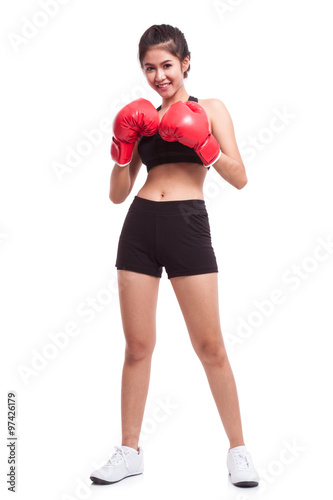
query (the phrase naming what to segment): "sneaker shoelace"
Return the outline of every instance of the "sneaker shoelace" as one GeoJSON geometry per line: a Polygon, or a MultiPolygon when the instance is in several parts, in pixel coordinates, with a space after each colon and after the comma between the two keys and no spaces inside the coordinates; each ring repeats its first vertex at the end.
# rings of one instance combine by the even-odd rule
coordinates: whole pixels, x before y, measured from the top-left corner
{"type": "Polygon", "coordinates": [[[125,452],[124,451],[121,447],[115,446],[116,450],[108,461],[106,465],[107,466],[115,467],[116,464],[123,459],[125,463],[128,470],[129,470],[129,466],[127,460],[125,456],[125,452]]]}
{"type": "Polygon", "coordinates": [[[235,466],[237,470],[248,470],[250,467],[250,461],[249,456],[246,452],[242,451],[236,452],[236,451],[231,455],[233,455],[235,466]]]}

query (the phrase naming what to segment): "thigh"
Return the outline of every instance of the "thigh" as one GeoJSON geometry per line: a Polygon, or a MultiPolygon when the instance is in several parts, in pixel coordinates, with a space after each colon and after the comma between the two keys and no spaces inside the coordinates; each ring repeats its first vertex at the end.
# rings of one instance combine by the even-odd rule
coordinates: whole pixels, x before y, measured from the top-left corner
{"type": "Polygon", "coordinates": [[[154,252],[155,246],[155,217],[153,213],[143,210],[139,199],[135,199],[129,209],[123,225],[119,239],[115,266],[120,270],[124,270],[151,275],[155,277],[161,277],[162,271],[162,266],[158,261],[154,252]]]}
{"type": "Polygon", "coordinates": [[[165,267],[169,279],[182,276],[189,276],[206,274],[218,271],[215,253],[212,244],[208,214],[203,200],[185,200],[181,202],[180,207],[185,206],[188,211],[184,214],[179,209],[179,214],[161,218],[158,225],[157,242],[158,253],[165,267]],[[195,201],[198,208],[192,206],[195,201]],[[200,201],[203,203],[198,205],[200,201]]]}
{"type": "Polygon", "coordinates": [[[160,278],[140,273],[124,270],[117,270],[119,298],[122,321],[127,347],[135,349],[137,351],[141,349],[144,351],[153,350],[156,340],[156,312],[159,282],[160,278]]]}
{"type": "Polygon", "coordinates": [[[170,280],[183,314],[186,325],[190,336],[191,342],[198,355],[211,345],[214,349],[217,345],[224,350],[224,345],[220,323],[218,296],[218,274],[213,272],[204,274],[171,278],[170,280]]]}

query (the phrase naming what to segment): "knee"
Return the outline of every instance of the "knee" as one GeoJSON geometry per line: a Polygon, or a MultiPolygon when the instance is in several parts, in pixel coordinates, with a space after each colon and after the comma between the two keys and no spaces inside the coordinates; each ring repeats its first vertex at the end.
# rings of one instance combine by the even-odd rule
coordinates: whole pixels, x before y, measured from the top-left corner
{"type": "Polygon", "coordinates": [[[135,340],[134,341],[126,342],[125,356],[128,361],[139,361],[143,359],[151,357],[155,346],[155,343],[145,341],[135,340]]]}
{"type": "Polygon", "coordinates": [[[199,357],[202,362],[212,365],[223,365],[227,360],[227,354],[223,343],[215,341],[209,341],[211,342],[206,342],[200,345],[196,350],[199,357]]]}

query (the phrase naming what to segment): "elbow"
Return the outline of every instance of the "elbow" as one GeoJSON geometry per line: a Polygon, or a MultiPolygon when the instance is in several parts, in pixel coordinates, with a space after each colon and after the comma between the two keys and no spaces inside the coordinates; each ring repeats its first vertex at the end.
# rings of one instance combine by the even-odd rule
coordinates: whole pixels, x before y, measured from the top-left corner
{"type": "Polygon", "coordinates": [[[235,184],[235,187],[240,190],[241,189],[246,185],[248,181],[244,165],[242,164],[241,163],[241,168],[238,170],[237,181],[235,184]]]}
{"type": "Polygon", "coordinates": [[[115,204],[119,204],[123,203],[126,199],[128,195],[128,194],[124,196],[124,195],[122,196],[118,193],[115,191],[110,190],[109,197],[110,201],[115,204]]]}
{"type": "Polygon", "coordinates": [[[113,196],[110,193],[109,197],[110,201],[115,204],[119,204],[123,202],[124,200],[121,199],[113,196]]]}
{"type": "Polygon", "coordinates": [[[109,195],[109,200],[113,203],[115,203],[115,200],[112,192],[110,190],[109,195]]]}
{"type": "Polygon", "coordinates": [[[248,181],[247,177],[246,176],[238,180],[237,184],[234,186],[239,190],[246,186],[246,185],[248,181]]]}

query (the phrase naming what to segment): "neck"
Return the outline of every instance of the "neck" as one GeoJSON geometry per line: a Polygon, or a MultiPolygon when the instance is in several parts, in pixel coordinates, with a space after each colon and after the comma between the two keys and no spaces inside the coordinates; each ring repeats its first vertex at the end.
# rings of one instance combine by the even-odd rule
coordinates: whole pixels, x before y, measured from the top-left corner
{"type": "Polygon", "coordinates": [[[162,106],[161,109],[163,109],[167,108],[173,104],[174,103],[180,101],[186,102],[189,98],[190,97],[185,88],[183,84],[172,97],[168,98],[163,98],[162,106]]]}

